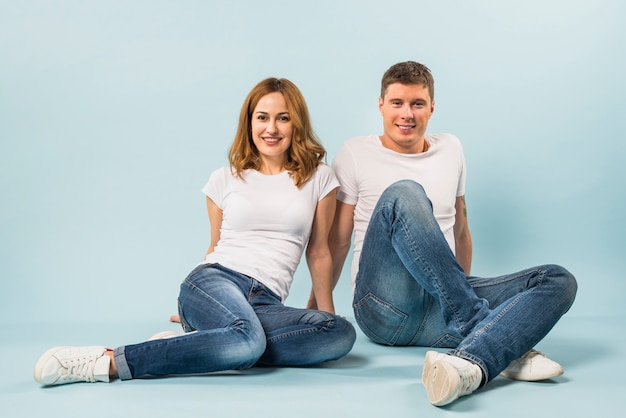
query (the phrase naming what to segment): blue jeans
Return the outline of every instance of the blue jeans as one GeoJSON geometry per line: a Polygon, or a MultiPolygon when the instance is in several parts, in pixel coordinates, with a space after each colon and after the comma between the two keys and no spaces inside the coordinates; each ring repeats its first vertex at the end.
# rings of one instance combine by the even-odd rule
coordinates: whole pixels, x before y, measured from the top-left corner
{"type": "Polygon", "coordinates": [[[516,273],[493,278],[467,277],[455,258],[434,217],[431,203],[421,185],[409,180],[403,180],[393,184],[382,194],[372,215],[365,237],[360,259],[353,305],[357,323],[366,335],[375,342],[388,345],[409,345],[454,348],[450,353],[473,362],[481,367],[484,375],[483,384],[494,378],[513,361],[535,346],[550,330],[573,303],[577,288],[576,280],[566,269],[555,265],[540,266],[516,273]]]}
{"type": "Polygon", "coordinates": [[[197,266],[182,284],[179,297],[179,312],[183,327],[186,332],[183,336],[118,347],[114,350],[115,360],[120,379],[125,380],[149,375],[192,374],[249,368],[255,365],[274,366],[307,366],[338,359],[350,351],[355,341],[356,333],[352,325],[341,317],[322,311],[291,308],[282,304],[280,298],[256,280],[216,264],[197,266]]]}

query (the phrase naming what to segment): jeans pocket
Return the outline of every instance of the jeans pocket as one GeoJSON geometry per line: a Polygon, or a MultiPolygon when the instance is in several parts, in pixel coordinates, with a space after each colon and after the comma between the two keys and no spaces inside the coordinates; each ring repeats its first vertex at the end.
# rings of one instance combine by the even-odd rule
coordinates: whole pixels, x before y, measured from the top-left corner
{"type": "Polygon", "coordinates": [[[388,345],[395,345],[403,330],[408,316],[390,304],[382,300],[371,293],[368,293],[360,300],[354,304],[355,317],[358,324],[366,336],[376,343],[388,345]]]}

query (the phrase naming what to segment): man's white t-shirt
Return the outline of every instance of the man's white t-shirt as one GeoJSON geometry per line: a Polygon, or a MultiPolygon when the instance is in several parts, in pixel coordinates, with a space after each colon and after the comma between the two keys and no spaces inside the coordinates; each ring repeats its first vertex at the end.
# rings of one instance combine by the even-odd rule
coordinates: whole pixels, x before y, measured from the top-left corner
{"type": "Polygon", "coordinates": [[[428,151],[417,154],[404,154],[393,151],[383,146],[379,137],[375,135],[352,138],[345,143],[334,159],[333,168],[340,184],[340,189],[337,196],[338,200],[347,204],[356,205],[354,216],[354,248],[351,277],[354,283],[358,270],[358,264],[365,234],[371,215],[383,191],[392,184],[400,180],[408,179],[413,180],[422,185],[433,206],[434,215],[451,249],[455,250],[453,228],[455,220],[455,206],[456,198],[465,194],[465,161],[460,141],[452,134],[429,134],[425,136],[429,146],[428,151]]]}
{"type": "Polygon", "coordinates": [[[339,185],[332,169],[324,164],[320,164],[311,178],[299,190],[295,185],[290,175],[286,171],[276,175],[264,175],[255,170],[247,170],[243,172],[243,180],[232,174],[229,166],[219,169],[212,173],[203,191],[223,212],[223,216],[219,241],[213,251],[205,257],[205,263],[218,263],[228,268],[258,280],[285,301],[296,270],[309,239],[317,203],[339,185]]]}

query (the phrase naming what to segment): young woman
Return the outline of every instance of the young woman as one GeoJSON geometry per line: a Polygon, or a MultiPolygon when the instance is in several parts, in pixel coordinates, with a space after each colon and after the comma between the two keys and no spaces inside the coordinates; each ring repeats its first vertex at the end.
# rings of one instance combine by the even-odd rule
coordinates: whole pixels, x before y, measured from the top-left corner
{"type": "Polygon", "coordinates": [[[350,352],[356,337],[355,330],[347,320],[335,315],[332,296],[331,257],[328,245],[328,236],[335,209],[335,197],[338,183],[331,169],[322,162],[326,152],[313,133],[306,104],[298,88],[290,80],[269,78],[254,87],[242,106],[237,132],[229,154],[230,166],[214,171],[204,189],[211,228],[211,241],[203,263],[196,267],[182,283],[178,300],[180,321],[186,333],[174,337],[151,340],[110,350],[100,346],[51,348],[39,359],[35,367],[34,379],[44,386],[83,381],[88,382],[107,381],[116,377],[125,380],[151,375],[192,374],[249,368],[255,365],[282,366],[312,365],[340,358],[350,352]],[[297,266],[305,249],[318,310],[290,308],[284,305],[297,266]]]}

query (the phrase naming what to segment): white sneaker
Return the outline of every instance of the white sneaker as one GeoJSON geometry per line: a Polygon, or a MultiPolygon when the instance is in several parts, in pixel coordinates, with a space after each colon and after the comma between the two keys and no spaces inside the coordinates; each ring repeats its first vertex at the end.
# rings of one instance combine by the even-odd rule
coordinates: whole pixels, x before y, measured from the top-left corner
{"type": "Polygon", "coordinates": [[[469,395],[478,388],[482,380],[482,371],[479,366],[467,360],[458,357],[432,351],[426,353],[422,377],[422,381],[426,388],[428,398],[431,403],[436,406],[442,406],[450,403],[462,396],[469,395]]]}
{"type": "Polygon", "coordinates": [[[169,330],[165,330],[167,331],[162,331],[151,336],[148,340],[148,341],[157,340],[176,337],[184,335],[186,333],[182,332],[175,331],[169,330]]]}
{"type": "Polygon", "coordinates": [[[34,373],[34,379],[39,383],[43,385],[54,385],[78,382],[88,382],[92,383],[98,381],[109,382],[109,378],[110,358],[105,354],[107,348],[98,346],[78,347],[67,347],[63,346],[53,348],[49,350],[40,357],[35,366],[34,373]]]}
{"type": "Polygon", "coordinates": [[[536,381],[550,379],[559,376],[563,374],[563,369],[561,365],[550,359],[542,353],[536,350],[532,349],[520,358],[512,361],[506,369],[499,374],[502,376],[513,380],[530,381],[536,381]]]}

